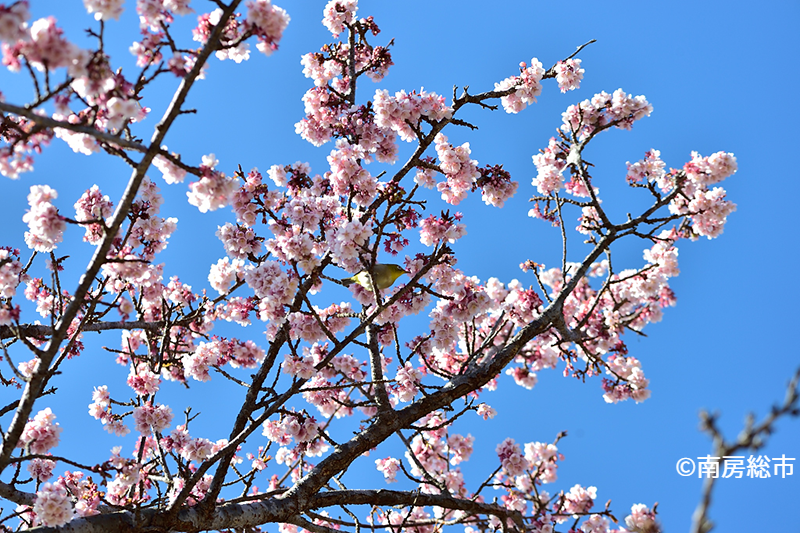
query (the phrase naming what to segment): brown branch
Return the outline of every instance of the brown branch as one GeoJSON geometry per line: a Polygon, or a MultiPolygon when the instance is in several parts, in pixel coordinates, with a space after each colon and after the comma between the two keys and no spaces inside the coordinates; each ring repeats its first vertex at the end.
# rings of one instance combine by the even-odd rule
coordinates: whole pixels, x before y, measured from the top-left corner
{"type": "Polygon", "coordinates": [[[59,121],[46,116],[38,115],[29,109],[0,101],[0,110],[23,117],[41,126],[54,129],[58,128],[88,135],[107,143],[141,152],[147,152],[148,148],[141,144],[130,141],[109,133],[98,130],[94,127],[77,124],[73,124],[66,121],[59,121]]]}
{"type": "MultiPolygon", "coordinates": [[[[718,469],[724,464],[726,458],[743,449],[758,450],[766,444],[765,440],[774,430],[774,424],[778,418],[787,415],[794,417],[800,416],[798,387],[800,383],[800,369],[798,369],[789,383],[787,389],[783,404],[779,406],[773,406],[770,413],[760,424],[756,425],[754,417],[752,413],[746,418],[745,427],[734,442],[726,442],[716,423],[717,416],[704,411],[700,413],[701,421],[701,428],[711,435],[714,444],[713,449],[714,457],[719,457],[718,469]]],[[[717,478],[708,475],[704,481],[701,500],[692,516],[691,533],[707,533],[713,529],[714,525],[708,516],[713,488],[717,478]]]]}

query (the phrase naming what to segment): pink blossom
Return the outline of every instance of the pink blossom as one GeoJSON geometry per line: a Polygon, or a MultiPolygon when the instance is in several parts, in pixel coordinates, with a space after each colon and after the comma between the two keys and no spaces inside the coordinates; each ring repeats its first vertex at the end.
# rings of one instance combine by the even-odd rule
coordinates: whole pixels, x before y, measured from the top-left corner
{"type": "Polygon", "coordinates": [[[672,187],[669,177],[665,170],[665,164],[660,158],[660,151],[652,149],[645,153],[645,158],[632,164],[627,161],[627,181],[632,184],[639,183],[643,181],[656,183],[664,192],[672,187]]]}
{"type": "Polygon", "coordinates": [[[143,246],[142,254],[144,258],[152,259],[155,254],[165,249],[169,238],[173,232],[177,229],[177,218],[171,217],[166,219],[153,215],[145,217],[137,218],[131,226],[130,235],[127,243],[132,247],[143,246]]]}
{"type": "Polygon", "coordinates": [[[393,389],[392,394],[394,400],[398,402],[407,402],[413,400],[414,396],[419,392],[419,386],[421,379],[421,375],[413,366],[409,361],[405,365],[399,368],[395,377],[396,385],[393,389]]]}
{"type": "Polygon", "coordinates": [[[337,195],[352,196],[355,204],[366,207],[372,201],[377,193],[377,179],[372,176],[360,165],[360,160],[365,158],[366,153],[360,146],[349,144],[345,139],[341,139],[337,142],[336,147],[327,158],[331,168],[330,180],[334,191],[337,195]]]}
{"type": "Polygon", "coordinates": [[[501,102],[506,113],[518,113],[528,105],[536,102],[536,98],[542,91],[541,80],[545,73],[541,63],[538,59],[532,58],[530,67],[524,62],[520,62],[520,76],[513,76],[495,84],[495,91],[505,91],[513,88],[515,90],[511,94],[501,97],[501,102]]]}
{"type": "Polygon", "coordinates": [[[264,350],[251,340],[243,342],[233,339],[221,344],[221,351],[229,359],[230,363],[233,368],[254,368],[264,361],[266,354],[264,350]]]}
{"type": "Polygon", "coordinates": [[[19,260],[19,250],[15,250],[5,247],[0,248],[0,297],[5,298],[12,298],[16,293],[16,289],[21,282],[28,279],[27,275],[23,273],[23,267],[19,260]]]}
{"type": "Polygon", "coordinates": [[[505,471],[510,476],[516,476],[522,474],[528,467],[527,462],[522,454],[520,449],[513,439],[507,438],[497,446],[496,451],[501,464],[505,471]]]}
{"type": "MultiPolygon", "coordinates": [[[[145,67],[151,64],[160,62],[163,58],[161,51],[162,40],[164,37],[163,32],[151,33],[143,31],[141,41],[134,41],[129,48],[129,52],[137,58],[136,63],[138,67],[145,67]]],[[[170,63],[168,65],[171,71],[175,73],[175,69],[182,68],[170,63]]],[[[172,62],[175,57],[180,58],[184,56],[173,56],[172,62]]],[[[187,72],[183,71],[181,77],[187,72]]]]}
{"type": "Polygon", "coordinates": [[[462,237],[467,234],[465,224],[458,223],[462,218],[461,213],[456,213],[452,216],[447,213],[443,213],[441,217],[436,217],[432,215],[420,222],[420,240],[424,245],[429,246],[447,241],[451,244],[462,237]]]}
{"type": "Polygon", "coordinates": [[[566,167],[566,152],[562,144],[553,137],[549,141],[547,148],[540,153],[533,156],[533,162],[537,168],[537,177],[532,180],[532,184],[537,187],[537,191],[543,195],[550,195],[558,191],[563,185],[563,171],[566,167]]]}
{"type": "Polygon", "coordinates": [[[436,185],[435,175],[433,170],[425,168],[418,167],[414,178],[414,182],[423,187],[430,189],[434,188],[436,185]]]}
{"type": "MultiPolygon", "coordinates": [[[[303,393],[303,398],[318,409],[321,414],[327,418],[333,416],[340,418],[348,415],[353,410],[344,406],[339,403],[346,399],[347,395],[345,391],[328,388],[326,389],[310,390],[303,393]]],[[[330,387],[332,383],[317,373],[307,384],[307,388],[313,389],[321,387],[330,387]]]]}
{"type": "Polygon", "coordinates": [[[20,437],[17,447],[29,449],[30,453],[37,454],[43,454],[48,452],[52,448],[58,445],[60,440],[59,436],[62,430],[59,424],[54,422],[56,417],[49,407],[38,412],[36,416],[26,424],[20,437]]]}
{"type": "Polygon", "coordinates": [[[338,265],[347,270],[354,273],[362,268],[358,258],[361,247],[372,235],[372,229],[370,225],[363,224],[359,219],[348,220],[345,216],[335,219],[326,231],[325,239],[329,247],[332,256],[338,265]]]}
{"type": "Polygon", "coordinates": [[[324,9],[322,22],[325,27],[332,33],[334,37],[338,37],[344,30],[345,24],[349,25],[353,23],[358,7],[357,0],[330,0],[326,5],[324,9]]]}
{"type": "Polygon", "coordinates": [[[173,417],[172,410],[167,406],[159,404],[154,406],[149,402],[142,406],[134,409],[133,416],[135,423],[135,429],[143,434],[148,434],[152,431],[157,433],[162,431],[169,427],[173,417]]]}
{"type": "Polygon", "coordinates": [[[42,72],[72,65],[74,61],[78,60],[82,57],[80,49],[63,37],[63,29],[56,27],[56,20],[52,17],[35,20],[30,26],[30,39],[23,42],[19,52],[38,70],[42,72]]]}
{"type": "MultiPolygon", "coordinates": [[[[81,197],[74,205],[76,212],[76,221],[83,222],[93,220],[103,220],[110,217],[113,213],[113,204],[107,195],[103,196],[98,186],[94,184],[89,190],[85,191],[81,197]]],[[[85,231],[84,240],[92,244],[98,244],[105,235],[101,223],[85,224],[85,231]]]]}
{"type": "Polygon", "coordinates": [[[49,144],[54,134],[52,130],[39,128],[34,122],[22,117],[15,117],[8,115],[4,118],[9,124],[5,134],[7,146],[0,148],[0,173],[12,179],[18,179],[21,173],[33,171],[33,154],[38,153],[49,144]]]}
{"type": "MultiPolygon", "coordinates": [[[[424,279],[429,282],[433,283],[434,290],[446,296],[453,296],[460,299],[466,295],[468,280],[462,271],[454,268],[448,264],[439,264],[429,270],[424,279]]],[[[441,305],[446,305],[443,301],[441,305]]]]}
{"type": "Polygon", "coordinates": [[[227,303],[216,308],[216,318],[225,320],[229,322],[233,321],[243,326],[249,325],[251,323],[249,315],[255,308],[252,298],[233,297],[228,299],[227,303]]]}
{"type": "Polygon", "coordinates": [[[581,524],[580,529],[583,533],[609,533],[610,529],[610,521],[605,516],[593,514],[585,521],[581,524]]]}
{"type": "Polygon", "coordinates": [[[529,371],[526,367],[514,367],[506,370],[505,374],[512,376],[516,384],[530,390],[537,384],[537,374],[529,371]]]}
{"type": "Polygon", "coordinates": [[[337,121],[341,113],[350,108],[349,104],[326,87],[315,87],[308,90],[303,97],[304,106],[306,117],[295,125],[295,131],[303,138],[316,146],[320,146],[329,140],[333,132],[333,126],[337,121]]]}
{"type": "Polygon", "coordinates": [[[244,261],[240,259],[235,259],[232,261],[227,257],[217,260],[217,263],[211,266],[208,278],[209,283],[215,290],[221,294],[225,294],[230,290],[232,285],[239,279],[244,278],[244,261]]]}
{"type": "Polygon", "coordinates": [[[628,531],[632,533],[661,533],[661,526],[656,522],[655,512],[651,510],[644,504],[634,504],[631,508],[631,513],[625,519],[625,524],[628,531]]]}
{"type": "Polygon", "coordinates": [[[30,19],[29,7],[28,0],[15,2],[9,6],[4,6],[0,7],[0,41],[8,43],[13,43],[26,37],[26,21],[30,19]]]}
{"type": "Polygon", "coordinates": [[[49,252],[55,249],[57,244],[62,241],[64,229],[66,225],[63,218],[58,213],[58,209],[50,202],[58,196],[55,190],[46,185],[35,185],[30,188],[28,201],[31,208],[23,217],[23,222],[28,223],[29,231],[25,233],[25,241],[30,248],[40,252],[49,252]]]}
{"type": "Polygon", "coordinates": [[[140,114],[141,108],[135,99],[127,99],[114,96],[109,99],[106,103],[107,117],[107,121],[106,126],[109,130],[116,131],[127,125],[128,121],[134,119],[140,114]]]}
{"type": "Polygon", "coordinates": [[[61,526],[71,521],[74,517],[74,510],[65,488],[59,484],[51,483],[45,483],[36,494],[35,502],[33,507],[33,511],[44,526],[53,527],[61,526]]]}
{"type": "Polygon", "coordinates": [[[173,304],[180,306],[187,307],[198,299],[198,295],[192,292],[192,287],[181,282],[177,276],[172,276],[163,291],[163,297],[173,304]]]}
{"type": "Polygon", "coordinates": [[[257,169],[252,169],[247,175],[245,182],[233,195],[231,199],[232,207],[240,224],[250,227],[254,226],[258,219],[258,213],[263,209],[267,209],[278,211],[284,202],[284,195],[278,191],[268,191],[266,184],[262,183],[262,177],[257,169]]]}
{"type": "Polygon", "coordinates": [[[144,213],[150,216],[157,214],[160,210],[160,206],[163,204],[164,200],[160,194],[160,190],[156,183],[151,180],[146,176],[141,184],[134,203],[137,211],[144,213]]]}
{"type": "Polygon", "coordinates": [[[250,48],[248,43],[244,42],[241,42],[235,46],[231,46],[215,52],[216,57],[221,60],[232,60],[236,63],[241,63],[250,59],[250,48]]]}
{"type": "Polygon", "coordinates": [[[284,355],[284,363],[282,366],[282,370],[289,375],[295,377],[302,379],[309,379],[314,375],[316,371],[313,360],[307,357],[300,357],[288,354],[284,355]]]}
{"type": "Polygon", "coordinates": [[[100,420],[104,422],[109,419],[109,415],[107,407],[97,402],[88,405],[89,409],[89,414],[94,418],[100,420]]]}
{"type": "Polygon", "coordinates": [[[44,317],[49,315],[53,310],[55,301],[55,296],[49,287],[45,286],[41,278],[29,278],[24,292],[26,299],[35,302],[37,306],[36,309],[39,314],[44,317]]]}
{"type": "Polygon", "coordinates": [[[266,55],[270,55],[273,51],[277,50],[279,41],[282,37],[283,32],[288,25],[290,18],[285,10],[272,4],[270,0],[248,0],[246,4],[248,11],[245,25],[246,29],[254,34],[258,39],[257,49],[266,55]]]}
{"type": "Polygon", "coordinates": [[[684,171],[688,179],[684,184],[682,194],[675,196],[669,206],[670,212],[674,214],[688,215],[692,223],[692,229],[695,235],[705,236],[710,239],[718,236],[722,233],[727,216],[737,209],[735,204],[726,200],[726,191],[719,186],[709,190],[707,185],[716,184],[736,171],[736,161],[734,155],[718,152],[707,158],[701,156],[696,152],[692,152],[692,160],[684,165],[684,171]]]}
{"type": "Polygon", "coordinates": [[[692,151],[692,160],[684,165],[684,169],[688,178],[697,186],[704,187],[718,183],[734,174],[738,168],[735,156],[731,153],[719,152],[713,154],[707,157],[702,157],[698,152],[692,151]]]}
{"type": "Polygon", "coordinates": [[[435,148],[440,161],[440,167],[446,177],[446,181],[438,183],[437,188],[442,194],[442,199],[452,205],[456,205],[466,197],[467,192],[473,188],[473,181],[481,176],[477,168],[477,160],[470,160],[470,152],[469,143],[465,143],[458,147],[454,147],[447,142],[447,137],[439,132],[435,138],[435,148]]]}
{"type": "Polygon", "coordinates": [[[57,463],[55,461],[38,458],[34,458],[28,464],[27,469],[34,479],[35,479],[39,482],[45,482],[52,477],[52,472],[57,463]]]}
{"type": "MultiPolygon", "coordinates": [[[[573,518],[579,518],[580,514],[588,513],[592,508],[597,491],[596,487],[583,488],[581,485],[577,484],[571,488],[569,492],[565,494],[563,509],[564,514],[572,514],[573,518]]],[[[558,521],[563,521],[566,519],[562,519],[558,521]]]]}
{"type": "MultiPolygon", "coordinates": [[[[284,213],[289,220],[296,226],[304,226],[308,228],[317,228],[323,219],[335,217],[341,210],[341,203],[337,197],[323,192],[328,189],[320,184],[317,188],[317,182],[325,179],[315,175],[313,189],[305,190],[294,196],[285,204],[284,213]]],[[[272,225],[271,229],[276,229],[276,225],[272,225]]]]}
{"type": "Polygon", "coordinates": [[[525,289],[520,285],[514,284],[513,288],[509,283],[509,289],[511,289],[505,299],[503,307],[507,310],[511,319],[517,326],[521,327],[538,317],[542,309],[543,301],[536,291],[532,288],[525,289]]]}
{"type": "Polygon", "coordinates": [[[122,13],[122,8],[123,0],[83,0],[83,5],[89,13],[94,13],[95,20],[107,20],[112,19],[119,20],[119,17],[122,13]]]}
{"type": "Polygon", "coordinates": [[[584,73],[584,69],[580,68],[581,59],[569,59],[565,61],[560,61],[555,65],[556,76],[556,80],[562,93],[579,88],[584,73]]]}
{"type": "Polygon", "coordinates": [[[550,444],[538,442],[525,443],[524,449],[525,451],[525,457],[532,469],[537,472],[537,478],[543,483],[549,483],[557,480],[557,470],[558,466],[556,461],[564,458],[558,452],[557,448],[554,444],[550,444]]]}
{"type": "Polygon", "coordinates": [[[41,360],[37,357],[35,357],[28,361],[23,361],[18,364],[18,369],[21,374],[29,379],[38,368],[41,360]]]}
{"type": "Polygon", "coordinates": [[[616,385],[612,385],[610,381],[604,380],[603,386],[606,392],[603,397],[607,403],[615,403],[632,397],[638,404],[650,397],[651,391],[647,389],[650,380],[645,378],[639,361],[635,358],[616,355],[611,355],[608,359],[607,363],[608,367],[606,372],[626,381],[616,385]]]}
{"type": "Polygon", "coordinates": [[[153,373],[146,365],[140,365],[136,370],[132,365],[127,381],[128,385],[133,389],[135,393],[141,396],[150,395],[158,391],[160,386],[160,380],[158,374],[153,373]]]}
{"type": "Polygon", "coordinates": [[[400,469],[400,460],[391,457],[383,459],[378,459],[375,461],[377,470],[382,472],[387,483],[392,483],[397,482],[396,476],[400,469]]]}
{"type": "Polygon", "coordinates": [[[181,15],[187,15],[193,13],[193,9],[189,5],[191,0],[162,0],[164,8],[176,14],[181,15]]]}
{"type": "Polygon", "coordinates": [[[625,93],[622,89],[618,89],[612,95],[602,92],[597,94],[590,100],[585,100],[579,104],[569,106],[562,116],[563,122],[562,131],[568,134],[576,133],[579,141],[595,134],[599,131],[612,126],[622,129],[631,129],[634,122],[649,115],[652,111],[652,105],[642,96],[634,97],[625,93]]]}
{"type": "MultiPolygon", "coordinates": [[[[316,439],[319,434],[319,427],[315,419],[307,416],[301,417],[291,414],[282,417],[278,422],[272,421],[268,421],[264,423],[263,435],[268,437],[269,439],[282,445],[287,445],[293,437],[299,443],[308,443],[316,439]]],[[[282,461],[278,458],[279,463],[282,461]]]]}
{"type": "MultiPolygon", "coordinates": [[[[89,62],[91,56],[83,57],[78,55],[71,70],[75,71],[73,77],[75,78],[71,84],[76,93],[93,105],[103,105],[106,97],[117,88],[118,81],[125,81],[120,78],[117,78],[106,61],[89,62]]],[[[78,115],[72,114],[68,118],[69,122],[76,123],[81,122],[78,115]]],[[[117,89],[124,94],[128,93],[128,88],[122,86],[117,89]]]]}
{"type": "Polygon", "coordinates": [[[602,227],[602,221],[600,215],[594,206],[586,206],[581,209],[581,216],[578,218],[579,224],[576,228],[577,231],[584,234],[589,234],[601,227],[602,227]]]}
{"type": "Polygon", "coordinates": [[[459,434],[452,434],[447,437],[447,442],[448,448],[451,454],[450,462],[452,465],[456,465],[469,459],[473,451],[474,437],[468,434],[466,437],[459,434]]]}
{"type": "Polygon", "coordinates": [[[102,267],[103,274],[110,280],[119,280],[123,282],[135,284],[143,288],[158,289],[162,278],[162,274],[163,264],[157,265],[149,264],[142,262],[140,257],[123,249],[114,259],[121,260],[109,263],[105,263],[102,267]]]}
{"type": "Polygon", "coordinates": [[[213,453],[213,443],[207,439],[203,438],[190,439],[190,440],[180,448],[180,455],[186,460],[200,462],[210,457],[213,453]]]}
{"type": "Polygon", "coordinates": [[[660,274],[669,277],[676,277],[680,272],[678,265],[678,249],[674,245],[672,240],[668,240],[670,233],[665,231],[658,237],[663,240],[658,241],[649,249],[645,249],[643,255],[645,260],[649,263],[654,265],[658,265],[660,274]]]}
{"type": "Polygon", "coordinates": [[[412,440],[410,450],[405,453],[408,462],[411,466],[411,474],[417,476],[422,476],[423,472],[418,465],[419,464],[428,472],[442,472],[447,470],[448,466],[446,459],[445,443],[441,439],[431,436],[422,436],[425,434],[417,434],[412,440]]]}
{"type": "Polygon", "coordinates": [[[164,10],[164,0],[137,0],[136,6],[136,10],[139,16],[140,26],[141,29],[148,29],[153,32],[160,32],[162,23],[166,25],[172,22],[172,17],[168,10],[164,10]]]}
{"type": "Polygon", "coordinates": [[[324,87],[332,79],[342,74],[342,64],[332,59],[326,59],[321,53],[309,53],[301,56],[301,63],[304,67],[303,72],[304,76],[312,79],[317,87],[324,87]]]}
{"type": "Polygon", "coordinates": [[[290,335],[293,340],[297,339],[301,339],[307,342],[316,342],[326,338],[325,333],[316,320],[314,316],[308,313],[296,312],[288,314],[288,319],[290,326],[290,335]]]}
{"type": "Polygon", "coordinates": [[[75,509],[77,516],[84,517],[99,514],[97,508],[100,504],[101,493],[97,490],[97,486],[84,476],[83,472],[77,471],[65,471],[63,475],[59,477],[57,484],[63,486],[73,498],[77,500],[75,505],[75,509]]]}
{"type": "Polygon", "coordinates": [[[414,92],[409,94],[404,91],[399,91],[392,96],[385,90],[377,90],[373,100],[373,106],[375,110],[375,122],[379,127],[394,130],[405,142],[411,142],[417,140],[417,136],[412,128],[419,126],[421,118],[424,117],[432,121],[440,121],[452,117],[453,109],[446,105],[444,97],[422,90],[418,93],[414,92]]]}
{"type": "Polygon", "coordinates": [[[110,404],[110,395],[108,391],[108,387],[104,385],[99,387],[95,387],[92,396],[93,402],[97,403],[105,407],[110,404]]]}
{"type": "Polygon", "coordinates": [[[199,181],[189,184],[190,190],[187,194],[189,203],[197,207],[202,212],[213,211],[229,204],[231,197],[237,189],[237,181],[235,177],[228,177],[224,174],[213,170],[217,163],[213,153],[204,157],[200,168],[204,175],[199,181]]]}
{"type": "MultiPolygon", "coordinates": [[[[192,56],[186,55],[174,54],[167,62],[167,66],[174,75],[180,78],[184,77],[193,69],[196,62],[196,58],[192,56]]],[[[199,80],[205,79],[205,73],[208,67],[208,63],[204,63],[200,71],[197,76],[198,81],[199,80]]],[[[176,181],[182,181],[183,177],[179,177],[176,181]]],[[[153,164],[156,164],[155,159],[153,164]]],[[[164,180],[167,180],[166,175],[164,180]]]]}
{"type": "Polygon", "coordinates": [[[248,266],[245,270],[245,280],[247,284],[255,293],[260,300],[259,307],[259,318],[263,320],[275,320],[284,316],[284,306],[290,303],[298,284],[297,278],[293,275],[282,270],[280,264],[275,261],[266,261],[255,267],[248,266]]]}
{"type": "Polygon", "coordinates": [[[710,239],[719,236],[723,231],[727,216],[736,210],[736,204],[726,200],[726,191],[719,186],[709,191],[698,190],[687,206],[691,213],[692,228],[695,233],[701,236],[705,236],[710,239]]]}
{"type": "Polygon", "coordinates": [[[261,242],[257,237],[252,228],[235,225],[227,223],[223,226],[219,226],[216,235],[223,243],[226,252],[232,259],[243,259],[250,255],[258,255],[261,251],[261,242]]]}
{"type": "Polygon", "coordinates": [[[270,441],[278,443],[280,445],[285,446],[291,442],[291,437],[284,432],[279,421],[268,420],[263,423],[263,428],[262,435],[267,437],[270,441]]]}
{"type": "Polygon", "coordinates": [[[509,173],[502,168],[502,164],[501,165],[489,166],[479,169],[480,177],[476,180],[476,185],[482,189],[482,199],[486,205],[492,205],[496,207],[503,207],[504,203],[514,195],[519,186],[518,182],[512,181],[509,173]]]}
{"type": "Polygon", "coordinates": [[[303,230],[301,226],[295,224],[287,231],[281,233],[279,225],[273,223],[271,227],[276,234],[275,238],[266,241],[265,246],[270,253],[277,259],[285,263],[295,264],[307,273],[312,273],[319,263],[318,254],[320,248],[312,233],[303,230]]]}

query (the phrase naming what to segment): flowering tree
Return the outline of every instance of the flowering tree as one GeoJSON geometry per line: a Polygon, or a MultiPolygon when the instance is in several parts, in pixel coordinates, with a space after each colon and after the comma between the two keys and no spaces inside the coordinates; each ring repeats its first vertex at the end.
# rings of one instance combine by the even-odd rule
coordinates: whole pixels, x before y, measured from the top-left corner
{"type": "Polygon", "coordinates": [[[49,185],[31,185],[24,240],[31,254],[7,246],[0,251],[0,324],[10,370],[0,375],[8,391],[22,394],[3,408],[0,496],[15,504],[21,528],[60,527],[84,530],[250,530],[276,522],[284,532],[371,528],[430,532],[449,524],[473,531],[508,529],[548,531],[560,524],[589,533],[611,531],[613,520],[625,523],[621,531],[656,532],[655,510],[637,503],[623,521],[595,503],[595,487],[548,490],[563,459],[554,443],[499,441],[496,462],[482,479],[466,479],[459,465],[471,458],[473,439],[462,426],[491,418],[496,411],[480,398],[506,372],[522,387],[533,388],[538,370],[562,367],[565,375],[580,378],[602,375],[603,398],[610,403],[647,400],[651,392],[639,361],[627,355],[624,332],[639,333],[676,301],[668,280],[677,275],[678,240],[718,237],[734,207],[718,184],[737,170],[732,153],[694,154],[680,169],[668,169],[655,149],[627,167],[626,185],[639,190],[649,206],[618,221],[605,210],[584,149],[597,135],[612,128],[629,129],[653,109],[643,96],[600,93],[566,109],[558,134],[532,158],[537,169],[531,214],[562,234],[561,265],[549,269],[531,259],[520,266],[536,285],[479,279],[459,270],[451,245],[466,233],[461,215],[450,208],[478,191],[490,210],[500,208],[519,188],[501,164],[478,165],[467,144],[451,145],[444,129],[475,128],[459,112],[474,105],[516,114],[535,101],[551,78],[562,92],[577,89],[584,74],[577,51],[546,69],[536,58],[486,92],[455,91],[451,99],[427,91],[358,93],[365,82],[380,82],[392,64],[391,41],[381,41],[373,17],[358,18],[356,0],[330,0],[322,21],[335,40],[302,58],[303,72],[312,82],[296,132],[311,144],[328,151],[329,169],[315,175],[308,164],[275,162],[263,176],[257,169],[223,172],[212,154],[193,164],[162,146],[210,56],[238,62],[248,59],[250,40],[266,55],[276,51],[290,15],[267,0],[232,1],[198,17],[193,50],[173,28],[174,19],[192,13],[187,0],[137,0],[142,38],[130,47],[141,70],[130,76],[115,69],[104,49],[106,22],[121,15],[121,0],[83,0],[97,21],[94,51],[70,44],[52,18],[29,21],[27,1],[0,6],[0,38],[6,67],[29,73],[35,94],[25,107],[0,102],[3,118],[0,172],[15,180],[34,168],[34,156],[58,136],[79,154],[113,154],[133,169],[123,195],[114,201],[90,183],[69,213],[49,185]],[[107,449],[95,464],[85,465],[56,453],[60,430],[51,382],[82,352],[85,332],[122,332],[116,361],[129,369],[127,384],[86,381],[90,416],[122,442],[136,441],[131,455],[107,449]],[[216,232],[228,255],[209,267],[210,291],[193,289],[177,277],[163,278],[166,266],[157,261],[178,221],[160,216],[159,178],[174,187],[189,177],[188,201],[203,213],[231,206],[234,218],[216,232]],[[183,383],[202,394],[223,379],[243,389],[243,400],[234,419],[222,422],[227,438],[214,441],[193,431],[189,413],[181,424],[159,392],[183,383]],[[55,252],[64,239],[78,236],[95,250],[76,286],[62,284],[64,259],[55,252]],[[144,105],[153,81],[173,77],[180,83],[147,142],[139,139],[153,111],[144,105]],[[370,463],[403,490],[346,486],[342,476],[353,463],[370,463]],[[643,243],[643,263],[622,269],[612,262],[612,249],[623,238],[643,243]],[[395,256],[408,277],[382,290],[374,280],[385,255],[395,256]],[[342,269],[367,281],[349,284],[353,303],[331,303],[342,269]],[[591,252],[575,261],[566,237],[573,217],[591,252]],[[429,327],[413,334],[402,328],[405,317],[423,312],[430,317],[429,327]],[[17,303],[20,285],[45,324],[17,303]],[[29,275],[43,259],[52,273],[49,280],[29,275]],[[422,252],[399,257],[418,238],[422,252]],[[389,444],[402,446],[403,454],[385,455],[389,444]]]}

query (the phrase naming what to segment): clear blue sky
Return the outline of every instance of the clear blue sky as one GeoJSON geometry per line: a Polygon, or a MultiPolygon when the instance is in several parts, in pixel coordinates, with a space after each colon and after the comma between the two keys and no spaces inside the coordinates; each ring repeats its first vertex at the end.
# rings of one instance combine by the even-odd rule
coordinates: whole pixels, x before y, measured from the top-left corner
{"type": "MultiPolygon", "coordinates": [[[[517,268],[525,258],[554,266],[558,260],[558,233],[546,224],[526,217],[535,169],[530,159],[553,136],[565,107],[603,90],[646,95],[655,111],[630,130],[604,133],[584,155],[595,165],[595,180],[612,211],[624,214],[631,196],[624,184],[625,162],[639,160],[649,148],[659,149],[668,167],[681,167],[694,149],[705,155],[722,150],[735,153],[740,171],[723,184],[738,207],[718,240],[679,243],[681,275],[671,282],[679,303],[646,331],[648,338],[628,339],[630,354],[641,360],[654,394],[643,404],[606,405],[597,379],[582,384],[553,371],[540,373],[537,388],[528,392],[509,383],[485,399],[501,412],[493,422],[468,428],[476,438],[476,453],[468,470],[476,476],[494,467],[496,444],[507,435],[521,442],[550,441],[563,429],[570,434],[558,447],[566,457],[551,492],[577,484],[598,486],[598,507],[610,498],[619,519],[636,503],[659,503],[659,516],[667,531],[685,531],[700,494],[701,480],[681,477],[674,470],[678,458],[708,455],[711,442],[696,428],[701,407],[721,412],[721,426],[732,439],[750,410],[762,417],[783,395],[787,381],[800,362],[800,352],[793,337],[797,289],[796,207],[789,193],[797,181],[795,126],[800,118],[796,107],[799,5],[797,1],[729,2],[578,2],[362,1],[358,14],[373,15],[383,31],[373,42],[395,38],[394,65],[382,85],[362,84],[360,99],[370,98],[376,88],[433,91],[450,96],[454,85],[468,85],[476,93],[517,72],[519,62],[538,57],[547,68],[592,38],[598,41],[579,54],[586,72],[580,91],[561,95],[554,82],[546,83],[540,102],[518,115],[474,110],[466,116],[481,127],[479,131],[446,130],[453,144],[470,141],[473,157],[481,163],[501,163],[521,185],[516,197],[501,210],[485,206],[476,197],[460,205],[469,234],[456,245],[460,268],[472,275],[535,283],[517,268]]],[[[200,112],[180,118],[165,143],[190,163],[213,151],[224,171],[308,161],[315,172],[323,173],[330,143],[317,150],[294,133],[294,123],[303,117],[301,97],[311,83],[301,75],[300,55],[317,49],[331,37],[320,23],[323,1],[276,2],[293,17],[278,51],[268,58],[256,52],[243,66],[212,60],[205,80],[196,85],[189,103],[200,112]]],[[[2,244],[24,248],[22,217],[30,184],[49,183],[60,192],[57,204],[67,213],[82,190],[96,183],[115,200],[130,171],[110,158],[77,156],[57,141],[36,162],[36,172],[2,184],[6,207],[0,213],[2,244]]],[[[800,489],[800,470],[788,479],[719,480],[711,513],[719,531],[796,530],[797,517],[792,514],[800,489]]],[[[213,230],[231,217],[228,210],[203,216],[185,202],[185,184],[169,187],[160,183],[167,199],[161,215],[179,217],[178,230],[159,260],[166,262],[165,277],[178,274],[197,289],[207,287],[208,266],[225,254],[213,230]]],[[[125,371],[110,364],[107,352],[89,350],[66,371],[92,376],[84,382],[57,382],[65,395],[58,417],[64,429],[58,454],[81,453],[88,441],[97,442],[100,462],[114,443],[86,413],[92,386],[106,383],[122,390],[125,371]]],[[[34,19],[54,13],[72,40],[88,47],[81,30],[95,23],[78,2],[33,2],[34,19]]],[[[138,35],[131,1],[121,21],[108,23],[112,64],[133,72],[127,48],[138,35]]],[[[800,420],[782,420],[762,455],[800,457],[800,420]]],[[[0,89],[11,104],[33,99],[24,75],[0,72],[0,89]]],[[[177,82],[164,78],[149,104],[154,112],[137,132],[148,138],[177,82]]],[[[636,243],[617,256],[628,268],[641,265],[641,245],[636,243]]],[[[87,248],[65,248],[74,269],[86,263],[87,248]]],[[[209,439],[228,436],[209,422],[209,439]]],[[[116,348],[119,341],[110,334],[103,344],[116,348]]],[[[365,479],[379,481],[377,472],[364,470],[365,479]]],[[[214,392],[212,400],[223,404],[223,392],[214,392]]],[[[576,248],[570,260],[582,259],[582,249],[576,248]]],[[[195,2],[197,12],[212,8],[195,2]]],[[[193,26],[193,16],[180,25],[193,26]]]]}

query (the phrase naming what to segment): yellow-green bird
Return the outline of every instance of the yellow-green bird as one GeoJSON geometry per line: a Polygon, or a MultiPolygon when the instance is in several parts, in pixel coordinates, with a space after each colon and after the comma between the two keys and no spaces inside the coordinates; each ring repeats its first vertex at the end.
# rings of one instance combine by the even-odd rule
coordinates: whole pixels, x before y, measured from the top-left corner
{"type": "MultiPolygon", "coordinates": [[[[388,288],[402,275],[407,273],[403,268],[396,264],[375,264],[372,277],[378,289],[381,290],[388,288]]],[[[351,277],[340,280],[346,287],[353,283],[357,283],[366,289],[372,292],[372,285],[368,271],[362,270],[351,277]]]]}

